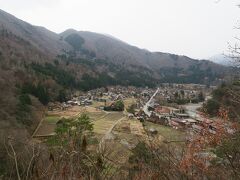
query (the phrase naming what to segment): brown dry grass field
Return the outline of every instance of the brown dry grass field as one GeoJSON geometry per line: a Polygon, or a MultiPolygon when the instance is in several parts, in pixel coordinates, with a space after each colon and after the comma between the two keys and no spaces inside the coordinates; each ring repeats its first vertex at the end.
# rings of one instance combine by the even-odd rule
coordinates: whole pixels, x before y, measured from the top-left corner
{"type": "Polygon", "coordinates": [[[115,167],[119,169],[120,168],[123,174],[127,172],[123,169],[128,166],[128,160],[131,154],[132,154],[131,150],[138,144],[138,142],[145,140],[147,136],[142,125],[142,123],[135,119],[130,119],[126,117],[126,118],[118,123],[114,128],[112,132],[113,139],[106,140],[105,144],[105,148],[108,158],[111,163],[115,167]]]}
{"type": "Polygon", "coordinates": [[[183,140],[186,136],[185,132],[168,127],[156,124],[154,124],[150,122],[145,122],[145,127],[143,127],[142,123],[139,121],[135,119],[130,119],[126,118],[126,119],[122,121],[118,124],[116,126],[113,130],[114,139],[110,140],[107,141],[106,146],[108,147],[108,151],[112,153],[108,156],[113,162],[116,161],[116,164],[124,166],[127,164],[128,159],[131,154],[131,149],[135,147],[138,143],[138,142],[143,141],[147,143],[150,143],[150,138],[152,143],[162,143],[164,139],[165,140],[170,141],[179,141],[183,140]],[[154,128],[158,131],[157,135],[151,136],[148,135],[145,129],[149,129],[150,128],[154,128]]]}
{"type": "Polygon", "coordinates": [[[136,103],[136,99],[134,98],[126,98],[128,99],[124,99],[124,101],[125,109],[129,107],[131,105],[136,103]]]}
{"type": "Polygon", "coordinates": [[[123,117],[124,117],[124,114],[121,112],[109,112],[111,113],[106,113],[105,115],[100,118],[95,120],[94,122],[93,120],[94,126],[94,131],[96,134],[103,135],[113,126],[116,122],[117,121],[123,117]]]}
{"type": "Polygon", "coordinates": [[[68,118],[66,119],[76,118],[82,114],[82,113],[86,113],[89,114],[90,118],[94,120],[104,115],[105,113],[93,107],[71,106],[73,107],[67,108],[66,110],[60,111],[62,110],[48,111],[46,115],[42,121],[35,135],[36,136],[41,136],[50,135],[54,134],[54,131],[56,127],[56,123],[62,118],[68,118]]]}
{"type": "Polygon", "coordinates": [[[145,122],[144,125],[145,123],[145,128],[148,129],[153,128],[157,130],[158,132],[158,136],[161,136],[163,140],[172,141],[179,141],[184,140],[186,136],[186,132],[179,130],[173,129],[173,128],[161,125],[152,123],[153,122],[145,122]]]}
{"type": "Polygon", "coordinates": [[[60,110],[52,111],[48,111],[47,115],[45,117],[40,125],[40,126],[35,135],[35,136],[52,135],[54,132],[56,125],[57,122],[62,118],[76,118],[80,116],[80,115],[84,113],[88,114],[94,125],[94,131],[96,134],[103,135],[112,127],[115,122],[124,116],[122,112],[106,112],[98,109],[92,106],[88,106],[84,107],[80,106],[73,106],[69,108],[66,108],[68,109],[62,111],[60,110]]]}

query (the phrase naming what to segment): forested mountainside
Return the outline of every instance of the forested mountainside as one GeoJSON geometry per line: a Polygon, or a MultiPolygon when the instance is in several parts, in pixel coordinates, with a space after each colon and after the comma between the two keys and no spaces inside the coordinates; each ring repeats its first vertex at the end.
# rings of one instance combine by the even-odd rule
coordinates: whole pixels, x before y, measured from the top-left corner
{"type": "Polygon", "coordinates": [[[70,29],[60,34],[61,38],[68,42],[68,43],[72,45],[77,55],[92,59],[102,59],[113,64],[117,65],[122,68],[132,71],[142,72],[142,70],[150,72],[152,78],[162,82],[172,81],[183,82],[190,82],[201,83],[212,82],[216,81],[216,77],[221,77],[220,72],[225,72],[227,69],[221,66],[205,60],[199,61],[200,60],[195,60],[185,56],[180,56],[166,53],[154,52],[150,52],[127,44],[117,39],[105,35],[89,32],[77,31],[70,29]]]}
{"type": "Polygon", "coordinates": [[[217,82],[219,78],[222,79],[227,68],[213,63],[209,61],[202,60],[202,61],[192,59],[185,56],[181,56],[165,53],[155,52],[151,52],[137,48],[110,36],[89,32],[78,31],[70,29],[60,34],[57,34],[42,27],[35,26],[18,19],[4,11],[0,11],[0,26],[2,41],[0,49],[2,56],[5,60],[3,65],[14,65],[17,67],[23,66],[32,69],[35,73],[41,66],[41,72],[37,72],[54,80],[59,79],[58,74],[51,74],[42,71],[45,68],[47,72],[50,65],[57,70],[53,71],[64,71],[76,81],[70,83],[73,87],[85,90],[110,84],[132,85],[141,86],[152,86],[159,82],[205,83],[217,82]],[[86,86],[85,81],[91,82],[86,86]]]}

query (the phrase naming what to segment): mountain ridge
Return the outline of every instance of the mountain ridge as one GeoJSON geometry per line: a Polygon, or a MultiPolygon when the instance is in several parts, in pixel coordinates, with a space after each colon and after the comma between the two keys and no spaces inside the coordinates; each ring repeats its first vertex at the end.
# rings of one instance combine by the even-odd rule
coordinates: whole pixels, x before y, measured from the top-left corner
{"type": "Polygon", "coordinates": [[[39,49],[41,52],[49,54],[52,58],[58,54],[64,49],[71,52],[72,48],[70,44],[61,39],[62,36],[66,36],[74,33],[78,34],[84,38],[87,43],[84,43],[84,47],[89,50],[96,52],[97,58],[104,59],[113,59],[121,63],[129,63],[133,65],[138,65],[146,67],[146,68],[159,70],[160,67],[173,67],[174,65],[182,68],[186,68],[186,64],[190,63],[192,65],[191,60],[200,63],[194,59],[184,56],[180,56],[172,54],[159,52],[153,52],[133,46],[114,37],[107,35],[86,31],[78,31],[73,29],[69,29],[59,34],[50,31],[44,27],[38,26],[34,26],[11,15],[1,10],[0,12],[1,16],[0,22],[0,26],[5,28],[9,30],[15,34],[30,42],[39,49]],[[180,61],[175,62],[177,58],[180,61]],[[174,61],[172,57],[175,57],[174,61]],[[6,21],[10,21],[10,23],[6,21]]]}
{"type": "MultiPolygon", "coordinates": [[[[223,66],[219,65],[206,60],[198,60],[182,55],[181,56],[173,54],[160,52],[153,52],[133,46],[114,37],[107,35],[86,31],[79,31],[72,29],[68,29],[63,32],[58,34],[48,30],[44,27],[38,26],[34,26],[11,15],[1,10],[0,11],[0,30],[10,33],[25,42],[28,46],[25,47],[18,44],[19,42],[12,43],[14,51],[26,52],[26,49],[33,49],[34,52],[31,57],[29,50],[28,53],[22,53],[22,60],[23,58],[25,63],[35,62],[34,56],[38,57],[37,63],[46,62],[53,63],[54,59],[58,59],[58,57],[65,57],[65,59],[59,59],[62,63],[62,68],[67,69],[67,71],[74,71],[73,74],[76,74],[76,79],[81,79],[82,75],[86,73],[89,75],[98,76],[105,68],[105,73],[115,79],[117,73],[112,70],[110,66],[117,66],[118,71],[125,71],[134,72],[136,77],[141,74],[147,74],[157,81],[162,82],[167,82],[169,75],[172,83],[174,79],[179,78],[178,82],[189,83],[193,82],[204,83],[206,78],[209,76],[221,75],[217,78],[222,78],[221,73],[228,69],[223,66]],[[104,61],[106,65],[96,65],[94,70],[82,65],[81,59],[84,59],[92,63],[98,64],[97,60],[100,59],[104,61]],[[67,67],[68,66],[63,66],[63,60],[74,64],[67,67]],[[199,79],[196,81],[191,81],[193,75],[199,79]],[[78,72],[77,68],[81,69],[81,72],[78,72]],[[27,58],[23,57],[28,54],[27,58]],[[196,76],[202,76],[200,78],[196,76]]],[[[5,44],[11,44],[9,38],[5,37],[5,44]]],[[[213,77],[209,82],[215,81],[213,77]]],[[[10,51],[5,46],[5,51],[10,51]]],[[[12,53],[12,49],[8,54],[8,56],[12,53]]],[[[0,46],[0,50],[4,48],[0,46]]]]}
{"type": "Polygon", "coordinates": [[[34,46],[44,53],[47,53],[53,57],[60,52],[59,51],[65,48],[72,48],[68,44],[64,42],[60,42],[59,35],[41,26],[35,26],[28,23],[2,10],[0,10],[0,29],[5,29],[14,34],[28,41],[34,46]]]}
{"type": "MultiPolygon", "coordinates": [[[[97,50],[97,54],[99,58],[107,58],[105,57],[112,59],[116,58],[119,54],[123,54],[127,57],[123,57],[119,58],[124,62],[124,59],[131,63],[131,62],[136,64],[137,63],[141,65],[147,66],[149,68],[153,69],[163,67],[172,67],[175,62],[173,62],[173,58],[172,57],[179,59],[181,60],[179,61],[185,61],[181,64],[176,64],[179,66],[184,68],[186,63],[191,63],[192,65],[191,61],[195,63],[201,63],[201,61],[199,60],[192,59],[184,55],[180,56],[168,53],[156,52],[152,52],[138,48],[134,46],[132,46],[122,41],[117,40],[101,34],[88,32],[84,31],[78,31],[74,30],[74,32],[71,29],[71,32],[67,31],[61,33],[61,36],[66,36],[72,33],[75,33],[82,37],[88,42],[83,45],[88,49],[90,49],[96,52],[97,50]],[[106,52],[102,52],[104,51],[98,48],[99,44],[101,44],[101,46],[105,45],[106,47],[102,49],[111,49],[111,52],[107,52],[108,57],[107,55],[106,57],[106,52]],[[89,37],[88,38],[89,34],[94,37],[89,37]],[[100,37],[106,37],[104,40],[100,37]],[[117,48],[118,52],[114,52],[117,48]],[[113,44],[113,41],[115,41],[115,44],[113,44]],[[97,39],[96,37],[97,34],[97,39]]],[[[207,61],[210,65],[214,65],[209,61],[209,62],[207,61]]]]}

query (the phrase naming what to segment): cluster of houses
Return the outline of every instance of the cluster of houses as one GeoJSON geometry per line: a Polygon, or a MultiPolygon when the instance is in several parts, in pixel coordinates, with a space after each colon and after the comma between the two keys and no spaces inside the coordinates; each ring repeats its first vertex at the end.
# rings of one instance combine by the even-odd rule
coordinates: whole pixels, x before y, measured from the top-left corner
{"type": "MultiPolygon", "coordinates": [[[[106,107],[108,102],[114,102],[128,98],[134,97],[137,101],[136,105],[136,109],[139,109],[138,113],[133,116],[135,116],[140,120],[146,119],[146,111],[144,115],[140,109],[142,109],[153,95],[156,89],[145,88],[129,87],[115,86],[106,87],[95,89],[74,97],[72,99],[57,106],[58,108],[65,109],[71,106],[88,106],[93,104],[93,101],[100,102],[104,102],[106,107]]],[[[148,111],[152,113],[150,118],[148,114],[148,119],[156,123],[164,124],[172,126],[174,128],[182,128],[187,127],[193,124],[197,124],[197,120],[192,118],[181,109],[170,107],[161,106],[153,101],[148,104],[148,111]]],[[[156,100],[161,101],[161,99],[166,100],[170,100],[176,98],[176,93],[187,98],[193,98],[197,96],[201,92],[206,91],[207,87],[203,85],[189,84],[184,85],[180,84],[167,84],[162,84],[154,98],[156,100]]],[[[129,115],[132,117],[133,115],[129,115]]]]}
{"type": "Polygon", "coordinates": [[[215,86],[211,86],[199,84],[184,84],[168,83],[163,83],[160,85],[162,90],[162,88],[181,89],[190,90],[196,90],[200,91],[207,90],[211,91],[217,87],[215,86]]]}
{"type": "Polygon", "coordinates": [[[157,99],[158,98],[161,101],[170,102],[174,102],[177,98],[182,99],[187,99],[191,101],[192,101],[199,98],[199,94],[202,93],[202,95],[204,91],[194,90],[184,89],[168,88],[164,88],[159,91],[157,99]]]}
{"type": "Polygon", "coordinates": [[[93,101],[92,99],[86,96],[81,96],[79,97],[75,97],[70,100],[67,101],[62,103],[59,102],[51,103],[48,104],[48,108],[50,111],[57,110],[65,110],[70,107],[75,106],[87,106],[92,105],[93,101]]]}
{"type": "MultiPolygon", "coordinates": [[[[207,119],[196,119],[191,117],[187,114],[181,109],[178,109],[170,107],[166,107],[158,105],[155,105],[154,109],[151,109],[151,114],[149,118],[142,110],[141,110],[134,114],[134,115],[138,120],[143,121],[148,121],[166,126],[169,126],[175,129],[187,130],[191,130],[193,132],[199,132],[207,126],[208,127],[210,132],[213,133],[215,132],[216,128],[214,124],[214,121],[207,119]]],[[[132,119],[133,115],[131,115],[132,119]]]]}
{"type": "MultiPolygon", "coordinates": [[[[148,121],[158,124],[169,126],[175,129],[189,130],[192,132],[200,132],[207,127],[208,131],[211,133],[215,133],[215,132],[217,128],[215,122],[213,120],[205,118],[195,118],[184,112],[184,109],[179,109],[171,107],[160,106],[160,105],[156,103],[152,103],[149,107],[149,111],[151,112],[151,116],[147,116],[143,111],[136,113],[137,118],[141,118],[148,121]]],[[[230,128],[229,131],[233,131],[230,128]]]]}
{"type": "Polygon", "coordinates": [[[83,106],[92,105],[93,101],[92,101],[91,97],[87,96],[78,96],[80,97],[75,97],[68,101],[63,103],[63,105],[68,106],[75,106],[73,105],[83,106]]]}
{"type": "Polygon", "coordinates": [[[168,107],[162,106],[158,104],[150,104],[150,105],[148,108],[148,109],[151,113],[152,114],[148,117],[144,116],[147,120],[158,124],[170,126],[176,129],[182,129],[187,128],[198,122],[197,120],[192,118],[186,113],[184,113],[184,109],[179,109],[171,107],[168,107]]]}
{"type": "Polygon", "coordinates": [[[142,92],[142,88],[138,88],[130,86],[126,87],[120,86],[108,86],[110,87],[100,88],[88,91],[88,95],[89,94],[93,96],[98,97],[111,96],[113,99],[120,95],[121,95],[125,97],[130,97],[142,92]]]}
{"type": "Polygon", "coordinates": [[[145,89],[141,94],[140,99],[142,110],[141,110],[134,114],[139,120],[146,120],[155,123],[163,125],[169,126],[175,129],[191,129],[198,132],[204,127],[206,126],[206,121],[208,124],[210,131],[214,131],[214,126],[211,125],[213,121],[209,120],[207,122],[204,118],[193,116],[188,113],[186,113],[185,109],[180,106],[176,107],[172,107],[160,105],[156,99],[159,100],[159,96],[166,100],[176,98],[175,95],[177,93],[184,96],[186,98],[194,98],[198,96],[199,92],[209,93],[211,90],[204,85],[192,84],[183,85],[181,84],[163,84],[157,91],[156,95],[153,95],[156,90],[145,89]],[[147,108],[144,108],[144,104],[147,105],[147,108]],[[152,96],[155,96],[150,100],[152,96]]]}
{"type": "MultiPolygon", "coordinates": [[[[132,97],[136,97],[138,100],[138,97],[141,97],[145,100],[141,102],[143,103],[142,104],[148,99],[151,92],[151,90],[147,88],[138,88],[130,86],[131,87],[113,86],[109,86],[111,87],[100,88],[88,91],[87,93],[83,93],[80,95],[75,95],[69,100],[65,102],[61,103],[52,103],[49,107],[50,110],[59,109],[63,110],[68,108],[72,106],[87,106],[92,105],[94,101],[97,102],[101,102],[106,103],[101,107],[98,108],[102,109],[110,103],[125,99],[126,98],[132,97]]],[[[139,108],[141,106],[140,102],[139,104],[139,108]]]]}

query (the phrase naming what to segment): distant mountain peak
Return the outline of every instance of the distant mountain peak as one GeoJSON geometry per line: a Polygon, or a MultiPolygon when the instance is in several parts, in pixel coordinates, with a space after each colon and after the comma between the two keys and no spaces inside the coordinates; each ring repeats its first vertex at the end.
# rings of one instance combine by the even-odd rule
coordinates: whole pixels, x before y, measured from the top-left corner
{"type": "Polygon", "coordinates": [[[78,31],[74,29],[70,28],[66,30],[59,34],[62,35],[60,34],[65,34],[78,33],[78,31]]]}
{"type": "Polygon", "coordinates": [[[226,66],[234,66],[234,60],[230,57],[224,54],[219,54],[215,55],[209,58],[209,60],[215,63],[226,66]]]}

